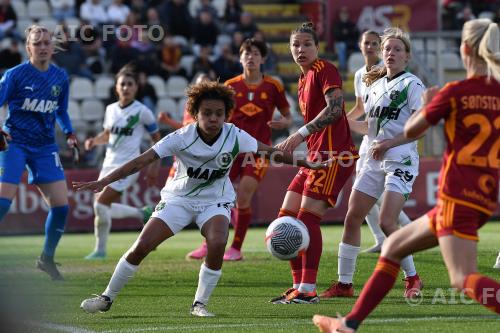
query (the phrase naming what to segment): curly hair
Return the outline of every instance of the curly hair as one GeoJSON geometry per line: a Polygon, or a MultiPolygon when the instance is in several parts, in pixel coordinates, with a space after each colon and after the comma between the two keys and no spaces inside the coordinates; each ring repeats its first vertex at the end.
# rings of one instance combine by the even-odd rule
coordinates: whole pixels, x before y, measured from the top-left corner
{"type": "Polygon", "coordinates": [[[198,84],[191,85],[186,88],[186,96],[188,97],[187,104],[187,111],[193,118],[197,116],[201,102],[204,100],[220,100],[224,102],[226,119],[228,117],[234,106],[234,91],[233,89],[218,82],[210,81],[204,81],[198,84]]]}

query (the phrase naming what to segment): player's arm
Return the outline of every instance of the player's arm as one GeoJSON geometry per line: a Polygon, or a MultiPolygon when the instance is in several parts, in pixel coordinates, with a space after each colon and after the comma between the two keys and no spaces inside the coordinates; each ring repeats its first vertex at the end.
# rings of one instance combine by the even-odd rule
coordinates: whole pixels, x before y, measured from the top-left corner
{"type": "Polygon", "coordinates": [[[139,156],[126,163],[119,167],[115,169],[108,175],[98,180],[89,182],[72,182],[74,190],[90,190],[96,193],[101,192],[104,187],[120,179],[122,179],[139,171],[159,159],[159,155],[155,151],[153,148],[151,148],[139,156]]]}
{"type": "MultiPolygon", "coordinates": [[[[146,182],[148,186],[156,185],[156,181],[158,176],[160,165],[160,159],[156,160],[158,161],[155,161],[149,165],[146,174],[146,182]]],[[[159,131],[155,131],[155,132],[150,134],[152,139],[153,143],[157,143],[161,138],[161,135],[159,131]]]]}
{"type": "Polygon", "coordinates": [[[68,112],[69,96],[69,80],[66,76],[66,79],[59,93],[58,107],[55,112],[56,121],[61,129],[65,133],[67,141],[67,145],[71,148],[78,149],[78,144],[77,139],[75,135],[68,112]]]}
{"type": "Polygon", "coordinates": [[[285,108],[279,109],[279,111],[281,115],[280,119],[274,120],[272,120],[267,123],[269,127],[273,128],[274,129],[283,129],[287,128],[291,125],[293,121],[289,106],[285,108]]]}
{"type": "Polygon", "coordinates": [[[90,150],[95,146],[107,144],[109,142],[110,134],[110,130],[108,129],[104,129],[104,130],[95,136],[87,139],[84,144],[86,150],[90,150]]]}
{"type": "Polygon", "coordinates": [[[425,117],[425,113],[422,112],[425,107],[434,97],[439,91],[439,87],[435,86],[425,90],[422,95],[422,105],[421,109],[417,112],[411,115],[404,128],[404,136],[407,138],[416,138],[420,137],[424,135],[426,131],[431,125],[425,117]]]}
{"type": "Polygon", "coordinates": [[[296,156],[289,152],[270,146],[258,141],[257,146],[258,154],[275,163],[280,163],[304,167],[311,169],[319,169],[327,167],[331,160],[326,161],[322,162],[311,162],[304,158],[296,156]]]}
{"type": "Polygon", "coordinates": [[[362,99],[361,97],[356,97],[355,105],[354,106],[346,115],[348,120],[356,120],[365,114],[364,112],[364,108],[363,104],[362,99]]]}
{"type": "Polygon", "coordinates": [[[184,126],[183,125],[183,124],[174,120],[170,116],[167,112],[160,112],[157,118],[158,122],[165,124],[173,128],[174,129],[178,129],[184,126]]]}
{"type": "Polygon", "coordinates": [[[338,120],[338,119],[342,117],[343,107],[344,102],[343,93],[340,88],[331,88],[324,95],[327,106],[311,121],[303,126],[299,131],[299,132],[304,138],[309,135],[319,131],[338,120]]]}

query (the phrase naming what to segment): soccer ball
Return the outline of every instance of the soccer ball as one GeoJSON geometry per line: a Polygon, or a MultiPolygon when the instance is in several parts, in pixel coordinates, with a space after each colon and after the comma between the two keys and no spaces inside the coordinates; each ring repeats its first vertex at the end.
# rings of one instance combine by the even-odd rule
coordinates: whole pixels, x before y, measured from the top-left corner
{"type": "Polygon", "coordinates": [[[279,217],[271,223],[267,229],[265,239],[267,248],[270,253],[277,258],[283,260],[288,260],[296,258],[306,251],[309,245],[310,237],[306,226],[299,220],[293,217],[287,216],[279,217]]]}

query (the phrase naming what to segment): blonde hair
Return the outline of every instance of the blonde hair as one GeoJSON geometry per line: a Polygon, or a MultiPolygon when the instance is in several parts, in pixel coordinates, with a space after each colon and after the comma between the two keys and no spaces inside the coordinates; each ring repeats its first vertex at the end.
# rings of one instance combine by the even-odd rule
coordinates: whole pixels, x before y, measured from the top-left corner
{"type": "MultiPolygon", "coordinates": [[[[64,51],[64,50],[61,45],[62,43],[62,38],[55,36],[53,32],[49,31],[49,29],[44,26],[36,24],[34,24],[25,29],[26,48],[27,48],[31,40],[35,34],[40,33],[40,34],[45,33],[49,34],[50,39],[53,44],[55,52],[56,51],[64,51]]],[[[30,53],[28,51],[28,56],[31,57],[30,53]]]]}
{"type": "Polygon", "coordinates": [[[500,81],[500,34],[498,24],[488,19],[475,19],[466,22],[463,27],[462,36],[462,42],[471,48],[473,52],[472,59],[486,62],[489,77],[493,76],[495,80],[500,81]]]}
{"type": "MultiPolygon", "coordinates": [[[[398,39],[402,41],[405,47],[406,53],[411,53],[411,45],[409,35],[401,29],[396,27],[392,27],[385,29],[381,38],[380,48],[383,49],[383,45],[390,39],[398,39]]],[[[373,66],[370,71],[365,74],[362,81],[368,86],[369,86],[373,83],[387,74],[387,70],[385,66],[373,66]]]]}

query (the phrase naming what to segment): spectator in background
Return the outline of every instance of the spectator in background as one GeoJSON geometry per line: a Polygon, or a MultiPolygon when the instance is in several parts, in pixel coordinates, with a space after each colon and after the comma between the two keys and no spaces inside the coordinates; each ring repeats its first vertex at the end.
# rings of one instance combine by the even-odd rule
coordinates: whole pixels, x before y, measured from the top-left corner
{"type": "Polygon", "coordinates": [[[50,0],[50,5],[52,9],[52,14],[57,21],[63,21],[68,18],[72,18],[75,17],[75,0],[50,0]]]}
{"type": "Polygon", "coordinates": [[[108,21],[108,17],[104,6],[100,0],[86,0],[86,2],[81,5],[80,10],[80,19],[88,21],[91,25],[98,26],[104,24],[108,21]]]}
{"type": "Polygon", "coordinates": [[[0,0],[0,40],[6,37],[12,37],[17,39],[21,39],[20,35],[17,32],[15,28],[17,23],[17,16],[9,0],[0,0]]]}
{"type": "Polygon", "coordinates": [[[265,43],[267,48],[267,55],[264,60],[265,61],[263,65],[262,71],[267,72],[265,73],[275,72],[277,68],[278,57],[274,51],[273,52],[271,44],[266,42],[264,33],[261,30],[257,30],[253,37],[254,40],[260,41],[265,43]]]}
{"type": "Polygon", "coordinates": [[[207,45],[200,47],[199,55],[195,59],[193,63],[192,70],[193,75],[199,74],[199,72],[207,74],[210,80],[216,80],[216,75],[212,61],[210,59],[211,47],[207,45]]]}
{"type": "Polygon", "coordinates": [[[231,78],[236,76],[241,73],[242,69],[240,65],[239,59],[234,59],[234,55],[233,57],[230,46],[226,44],[221,47],[221,54],[215,61],[213,66],[216,73],[218,79],[222,82],[224,82],[231,78]]]}
{"type": "Polygon", "coordinates": [[[243,39],[252,38],[252,37],[258,29],[256,23],[254,22],[252,14],[248,12],[243,12],[240,16],[240,20],[236,28],[236,30],[242,33],[243,35],[243,39]]]}
{"type": "Polygon", "coordinates": [[[3,74],[4,71],[13,67],[21,63],[22,59],[22,56],[19,50],[19,45],[17,40],[12,39],[8,48],[3,49],[0,53],[0,74],[3,74]]]}
{"type": "Polygon", "coordinates": [[[231,48],[232,53],[235,58],[238,59],[239,59],[239,51],[240,47],[244,40],[243,33],[239,31],[235,31],[232,35],[231,48]]]}
{"type": "Polygon", "coordinates": [[[113,44],[110,48],[111,72],[116,73],[129,62],[136,60],[136,50],[131,46],[133,41],[137,41],[139,37],[139,29],[131,28],[138,24],[137,18],[137,13],[131,12],[128,16],[124,26],[117,27],[116,31],[116,38],[113,44]]]}
{"type": "Polygon", "coordinates": [[[219,17],[219,15],[217,9],[213,6],[212,1],[213,0],[200,0],[200,3],[196,11],[196,16],[200,18],[201,13],[207,11],[211,13],[213,21],[217,26],[220,26],[219,17]]]}
{"type": "Polygon", "coordinates": [[[107,14],[109,23],[116,24],[123,24],[126,20],[126,19],[130,12],[130,8],[127,5],[123,4],[123,0],[113,0],[112,4],[107,8],[107,14]]]}
{"type": "Polygon", "coordinates": [[[181,46],[177,43],[173,37],[168,36],[163,39],[163,45],[158,52],[158,57],[160,60],[160,68],[158,74],[166,80],[172,75],[181,75],[187,78],[187,74],[185,69],[181,67],[181,63],[182,51],[181,46]]]}
{"type": "Polygon", "coordinates": [[[225,8],[224,11],[224,15],[225,29],[227,33],[232,34],[236,28],[239,22],[242,11],[242,8],[238,0],[226,0],[225,8]]]}
{"type": "Polygon", "coordinates": [[[339,64],[339,68],[343,75],[345,75],[347,70],[347,60],[349,55],[358,48],[357,44],[359,32],[358,31],[355,23],[350,20],[349,12],[347,7],[343,6],[340,9],[337,21],[333,26],[333,34],[335,49],[338,58],[339,64]]]}
{"type": "Polygon", "coordinates": [[[78,76],[87,78],[91,80],[94,80],[93,74],[88,67],[87,64],[85,52],[79,42],[75,41],[70,38],[69,31],[67,27],[63,25],[62,31],[63,33],[61,37],[63,39],[59,46],[66,52],[60,52],[54,53],[53,58],[54,62],[59,66],[66,70],[67,74],[70,76],[78,76]]]}
{"type": "Polygon", "coordinates": [[[147,20],[147,14],[148,10],[152,8],[156,9],[156,6],[151,4],[151,1],[147,1],[147,5],[144,0],[131,0],[130,3],[130,11],[137,13],[140,24],[146,24],[147,20]]]}
{"type": "Polygon", "coordinates": [[[87,24],[83,24],[80,28],[80,30],[77,36],[79,38],[79,42],[86,56],[88,66],[92,73],[97,74],[103,73],[104,69],[106,52],[103,46],[101,35],[97,29],[97,28],[87,24]]]}
{"type": "Polygon", "coordinates": [[[149,28],[154,27],[159,27],[159,29],[151,29],[150,32],[152,41],[155,46],[161,46],[162,42],[161,36],[165,36],[166,30],[160,19],[160,17],[157,8],[151,7],[147,9],[146,15],[146,19],[145,23],[149,28]]]}
{"type": "Polygon", "coordinates": [[[456,24],[454,27],[455,30],[461,30],[465,22],[475,19],[476,19],[471,7],[467,5],[462,8],[462,9],[457,15],[456,20],[456,24]]]}
{"type": "Polygon", "coordinates": [[[201,46],[205,45],[209,45],[212,47],[214,47],[217,41],[217,35],[219,34],[219,30],[213,19],[211,12],[207,11],[202,11],[199,16],[195,24],[193,33],[194,43],[201,46]]]}
{"type": "Polygon", "coordinates": [[[147,80],[147,74],[141,69],[138,74],[138,90],[136,96],[136,100],[140,101],[143,104],[147,107],[155,114],[156,112],[156,105],[158,98],[156,92],[154,88],[147,80]]]}
{"type": "Polygon", "coordinates": [[[140,69],[145,71],[149,75],[155,74],[158,67],[158,59],[156,55],[156,49],[154,45],[150,40],[147,32],[147,28],[143,27],[142,29],[138,28],[138,34],[137,39],[132,40],[130,45],[133,50],[134,58],[137,62],[140,69]]]}
{"type": "Polygon", "coordinates": [[[189,40],[191,38],[192,34],[191,26],[193,21],[188,8],[187,4],[185,0],[168,0],[161,6],[160,13],[160,17],[162,21],[166,26],[169,32],[173,35],[180,35],[184,37],[189,40]]]}

